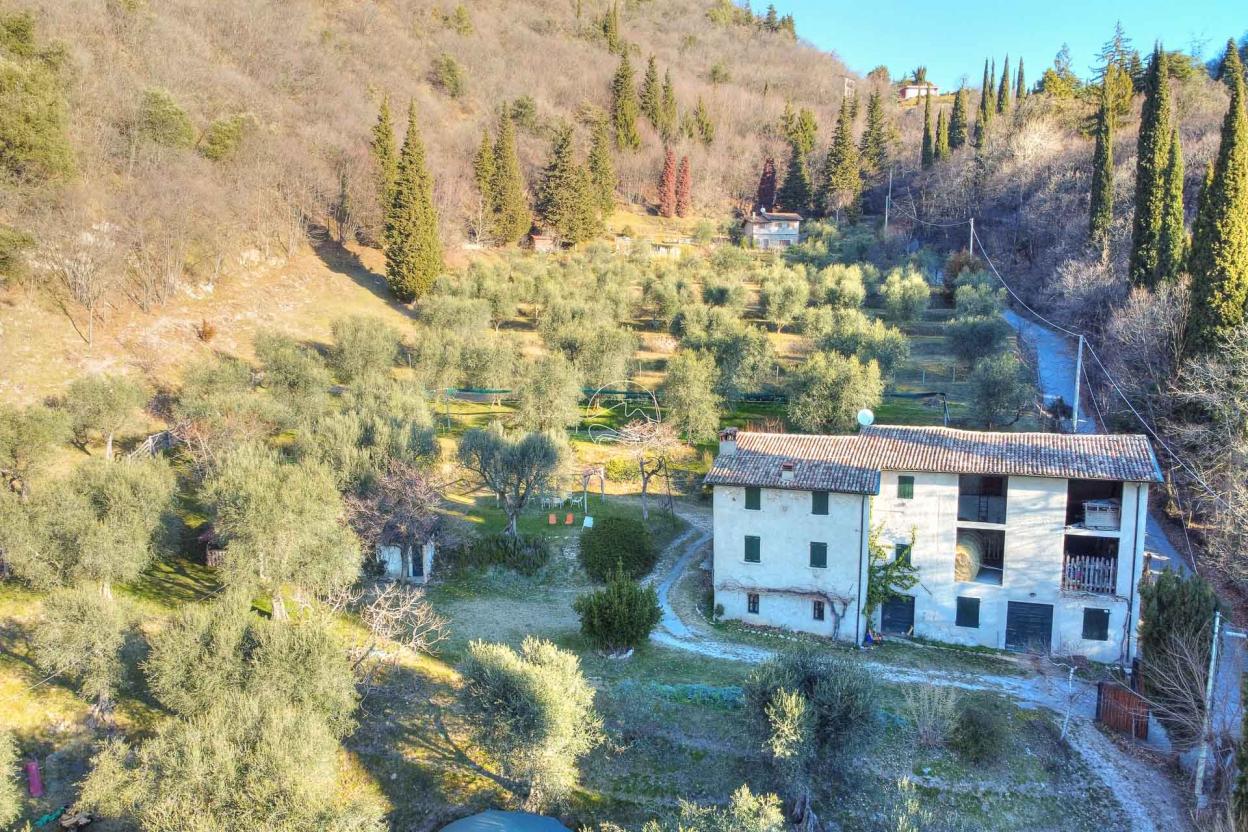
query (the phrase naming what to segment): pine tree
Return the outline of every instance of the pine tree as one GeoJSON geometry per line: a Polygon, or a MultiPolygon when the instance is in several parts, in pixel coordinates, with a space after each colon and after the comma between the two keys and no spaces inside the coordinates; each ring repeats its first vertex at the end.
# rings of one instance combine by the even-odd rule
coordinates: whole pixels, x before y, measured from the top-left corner
{"type": "Polygon", "coordinates": [[[599,212],[588,170],[574,161],[573,134],[571,127],[563,126],[557,130],[552,146],[551,156],[544,170],[542,182],[538,190],[537,211],[542,226],[562,242],[573,243],[581,242],[590,237],[599,212]]]}
{"type": "Polygon", "coordinates": [[[1212,175],[1203,195],[1193,241],[1189,267],[1192,280],[1192,302],[1187,334],[1188,351],[1205,352],[1217,349],[1221,342],[1246,322],[1248,302],[1248,115],[1245,111],[1245,85],[1243,65],[1233,40],[1228,42],[1225,60],[1227,81],[1231,91],[1230,104],[1223,125],[1221,140],[1212,175]]]}
{"type": "Polygon", "coordinates": [[[938,114],[935,133],[934,156],[935,160],[943,160],[948,159],[950,155],[949,132],[948,122],[946,120],[943,106],[938,114]]]}
{"type": "Polygon", "coordinates": [[[493,212],[496,201],[494,190],[496,174],[493,143],[488,129],[483,130],[481,142],[473,161],[474,180],[480,195],[481,215],[477,230],[478,236],[487,235],[493,225],[493,212]]]}
{"type": "Polygon", "coordinates": [[[826,189],[824,199],[825,210],[829,213],[836,212],[838,220],[841,211],[845,211],[853,219],[859,214],[862,185],[860,159],[853,135],[853,125],[849,102],[843,98],[840,108],[831,146],[827,155],[825,171],[826,189]]]}
{"type": "Polygon", "coordinates": [[[760,210],[769,211],[773,210],[777,197],[777,187],[775,163],[773,157],[767,157],[764,162],[756,195],[756,205],[760,210]]]}
{"type": "Polygon", "coordinates": [[[633,71],[626,51],[621,57],[620,62],[612,82],[612,102],[611,115],[617,147],[626,150],[636,150],[641,146],[641,140],[636,124],[639,109],[633,71]]]}
{"type": "Polygon", "coordinates": [[[777,193],[777,203],[786,210],[804,215],[810,212],[812,200],[812,187],[810,174],[806,159],[797,146],[791,146],[791,152],[784,180],[777,193]]]}
{"type": "Polygon", "coordinates": [[[965,145],[969,136],[969,121],[968,117],[969,95],[964,85],[956,95],[949,122],[949,145],[951,150],[955,150],[965,145]]]}
{"type": "Polygon", "coordinates": [[[996,107],[997,114],[1003,114],[1009,109],[1011,92],[1009,58],[1007,54],[1004,64],[997,92],[996,107]]]}
{"type": "Polygon", "coordinates": [[[605,119],[599,118],[595,121],[588,159],[588,167],[598,208],[604,217],[610,215],[614,211],[615,197],[618,180],[613,163],[609,130],[605,119]]]}
{"type": "Polygon", "coordinates": [[[670,142],[675,140],[679,124],[678,107],[670,71],[666,69],[661,94],[658,130],[665,141],[670,142]]]}
{"type": "Polygon", "coordinates": [[[665,152],[664,162],[658,184],[659,202],[659,212],[661,216],[668,218],[675,216],[676,210],[676,162],[673,150],[669,145],[665,152]]]}
{"type": "Polygon", "coordinates": [[[376,167],[377,179],[377,193],[383,212],[389,208],[393,198],[393,189],[398,169],[398,159],[393,124],[388,94],[381,101],[377,121],[373,128],[370,147],[376,167]]]}
{"type": "Polygon", "coordinates": [[[677,174],[676,191],[676,215],[683,218],[690,215],[692,207],[691,194],[692,184],[690,158],[686,155],[681,159],[677,174]]]}
{"type": "Polygon", "coordinates": [[[431,288],[443,266],[441,244],[438,231],[438,218],[433,199],[433,182],[426,168],[425,152],[419,131],[415,103],[409,106],[407,133],[399,156],[392,203],[386,217],[385,232],[386,280],[393,294],[404,303],[419,299],[431,288]]]}
{"type": "Polygon", "coordinates": [[[620,25],[618,7],[618,3],[612,3],[604,16],[601,26],[604,38],[609,52],[624,54],[623,43],[620,33],[620,25]]]}
{"type": "Polygon", "coordinates": [[[992,94],[992,80],[989,69],[989,63],[987,59],[985,61],[979,108],[975,128],[975,143],[977,147],[983,147],[995,107],[991,104],[992,94]]]}
{"type": "Polygon", "coordinates": [[[1021,102],[1025,97],[1027,93],[1024,77],[1024,62],[1022,57],[1019,57],[1016,82],[1015,98],[1016,102],[1021,102]]]}
{"type": "Polygon", "coordinates": [[[925,95],[923,133],[921,151],[921,167],[926,168],[931,166],[934,160],[934,141],[932,133],[932,123],[930,114],[931,104],[931,95],[925,95]]]}
{"type": "MultiPolygon", "coordinates": [[[[1128,275],[1136,285],[1154,286],[1158,276],[1159,243],[1165,194],[1165,171],[1169,154],[1168,142],[1171,134],[1170,96],[1165,52],[1158,44],[1149,65],[1146,87],[1147,97],[1142,111],[1137,143],[1137,163],[1133,233],[1128,275]]],[[[1112,89],[1108,74],[1103,87],[1112,89]]]]}
{"type": "Polygon", "coordinates": [[[864,175],[870,177],[878,176],[887,166],[887,140],[885,118],[881,96],[878,90],[872,90],[868,97],[866,109],[866,121],[859,149],[862,168],[864,175]]]}
{"type": "Polygon", "coordinates": [[[532,224],[526,189],[517,153],[514,123],[505,108],[500,112],[498,132],[494,148],[494,164],[495,168],[492,235],[497,244],[508,245],[520,242],[529,231],[532,224]]]}
{"type": "Polygon", "coordinates": [[[660,129],[661,119],[661,91],[659,83],[655,56],[651,55],[648,60],[647,68],[642,82],[639,99],[641,112],[656,130],[660,129]]]}
{"type": "Polygon", "coordinates": [[[703,145],[709,146],[713,143],[716,132],[715,125],[701,97],[699,97],[696,103],[693,116],[693,121],[696,128],[697,136],[703,145]]]}
{"type": "Polygon", "coordinates": [[[1110,108],[1109,97],[1102,88],[1100,108],[1098,112],[1091,187],[1091,198],[1089,222],[1089,235],[1093,244],[1100,247],[1103,257],[1107,256],[1109,230],[1112,223],[1113,197],[1113,177],[1114,171],[1112,151],[1114,118],[1110,108]]]}
{"type": "Polygon", "coordinates": [[[1158,258],[1158,282],[1176,282],[1183,270],[1187,252],[1187,237],[1184,222],[1184,208],[1183,193],[1185,177],[1185,169],[1178,128],[1176,124],[1172,129],[1169,145],[1169,153],[1164,179],[1164,200],[1158,258]]]}

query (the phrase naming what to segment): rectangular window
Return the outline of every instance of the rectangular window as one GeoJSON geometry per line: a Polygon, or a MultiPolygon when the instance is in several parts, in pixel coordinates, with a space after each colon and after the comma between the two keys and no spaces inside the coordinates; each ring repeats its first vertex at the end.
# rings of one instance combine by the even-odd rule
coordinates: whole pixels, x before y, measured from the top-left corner
{"type": "Polygon", "coordinates": [[[821,621],[825,620],[825,611],[824,602],[817,600],[813,602],[813,619],[817,621],[821,621]]]}
{"type": "Polygon", "coordinates": [[[810,553],[810,566],[816,568],[826,568],[827,564],[827,543],[823,542],[811,542],[809,551],[810,553]]]}
{"type": "Polygon", "coordinates": [[[1082,639],[1086,640],[1107,641],[1109,626],[1109,609],[1084,608],[1082,639]]]}
{"type": "Polygon", "coordinates": [[[828,515],[829,497],[828,492],[818,491],[812,492],[812,514],[817,515],[828,515]]]}
{"type": "Polygon", "coordinates": [[[759,595],[756,593],[747,593],[747,612],[751,614],[759,614],[759,595]]]}
{"type": "Polygon", "coordinates": [[[912,476],[899,476],[897,482],[897,495],[898,499],[911,500],[914,496],[914,486],[915,478],[912,476]]]}
{"type": "Polygon", "coordinates": [[[908,543],[895,543],[895,560],[911,566],[911,552],[912,546],[908,543]]]}
{"type": "Polygon", "coordinates": [[[761,561],[761,542],[759,536],[745,536],[745,562],[758,563],[761,561]]]}
{"type": "Polygon", "coordinates": [[[745,508],[748,510],[760,510],[761,506],[761,489],[758,487],[745,487],[745,508]]]}
{"type": "Polygon", "coordinates": [[[969,597],[959,596],[956,600],[956,617],[955,624],[960,627],[979,628],[980,599],[976,597],[969,597]]]}

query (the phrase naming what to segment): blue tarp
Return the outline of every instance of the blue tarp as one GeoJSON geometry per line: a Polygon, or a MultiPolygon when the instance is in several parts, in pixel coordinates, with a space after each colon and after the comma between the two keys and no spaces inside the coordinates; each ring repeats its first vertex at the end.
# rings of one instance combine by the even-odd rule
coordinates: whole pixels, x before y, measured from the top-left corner
{"type": "Polygon", "coordinates": [[[522,812],[510,812],[494,810],[488,810],[479,814],[456,821],[443,828],[442,832],[571,832],[562,824],[553,818],[522,812]]]}

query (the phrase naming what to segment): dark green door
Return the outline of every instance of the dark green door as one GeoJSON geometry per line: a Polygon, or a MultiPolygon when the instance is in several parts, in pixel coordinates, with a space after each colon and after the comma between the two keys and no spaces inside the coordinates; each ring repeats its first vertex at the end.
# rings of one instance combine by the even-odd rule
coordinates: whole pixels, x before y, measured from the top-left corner
{"type": "Polygon", "coordinates": [[[913,630],[915,611],[915,599],[910,596],[900,596],[885,601],[881,606],[881,631],[886,634],[899,635],[909,635],[913,630]]]}
{"type": "Polygon", "coordinates": [[[1007,610],[1006,639],[1005,644],[1007,649],[1027,652],[1048,653],[1051,649],[1053,605],[1010,601],[1007,610]]]}

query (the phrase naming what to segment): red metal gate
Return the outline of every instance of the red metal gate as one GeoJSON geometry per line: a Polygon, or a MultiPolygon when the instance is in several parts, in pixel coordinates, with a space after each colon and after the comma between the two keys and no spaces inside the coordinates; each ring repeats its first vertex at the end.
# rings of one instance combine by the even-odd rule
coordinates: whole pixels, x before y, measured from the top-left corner
{"type": "Polygon", "coordinates": [[[1120,732],[1129,734],[1141,740],[1148,738],[1149,709],[1146,701],[1137,693],[1115,682],[1103,681],[1098,683],[1096,717],[1098,721],[1120,732]]]}

